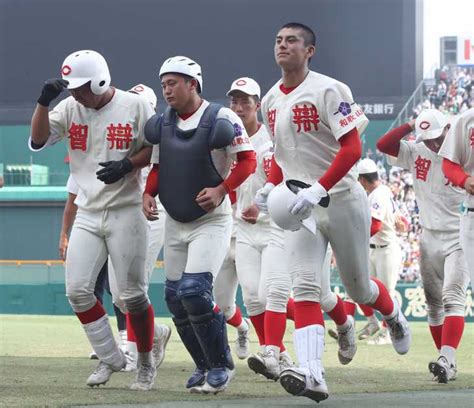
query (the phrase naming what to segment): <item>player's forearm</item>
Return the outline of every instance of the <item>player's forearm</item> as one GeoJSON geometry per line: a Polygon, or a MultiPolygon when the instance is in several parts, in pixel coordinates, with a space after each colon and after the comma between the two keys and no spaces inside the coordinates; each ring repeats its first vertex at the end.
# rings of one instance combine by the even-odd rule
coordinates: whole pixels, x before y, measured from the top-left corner
{"type": "Polygon", "coordinates": [[[238,187],[253,173],[254,173],[257,165],[256,160],[256,156],[254,151],[246,151],[237,153],[237,164],[232,170],[228,177],[223,181],[222,185],[225,189],[226,193],[233,191],[238,187]]]}
{"type": "Polygon", "coordinates": [[[272,158],[270,170],[267,180],[268,183],[271,183],[276,186],[276,185],[280,184],[283,180],[283,175],[281,167],[280,167],[276,161],[275,157],[273,154],[272,158]]]}
{"type": "Polygon", "coordinates": [[[378,140],[376,145],[379,150],[383,153],[387,154],[391,156],[398,157],[400,146],[400,142],[404,137],[412,132],[413,128],[408,122],[390,131],[383,136],[378,140]]]}
{"type": "Polygon", "coordinates": [[[442,169],[445,176],[448,180],[456,186],[463,188],[465,188],[465,183],[469,176],[460,165],[449,160],[444,157],[442,164],[442,169]]]}
{"type": "Polygon", "coordinates": [[[328,191],[343,178],[360,158],[362,153],[362,148],[359,134],[356,128],[354,128],[346,134],[342,136],[339,140],[341,147],[329,168],[321,178],[320,177],[319,183],[328,191]]]}
{"type": "Polygon", "coordinates": [[[151,170],[148,175],[146,182],[144,193],[148,194],[154,197],[158,194],[159,190],[159,164],[154,164],[151,170]]]}
{"type": "Polygon", "coordinates": [[[49,136],[50,131],[49,120],[49,116],[48,107],[37,104],[31,120],[31,140],[35,145],[39,146],[43,146],[46,142],[49,136]]]}
{"type": "Polygon", "coordinates": [[[64,210],[61,231],[61,236],[68,236],[73,226],[77,211],[77,207],[74,202],[76,195],[70,193],[64,210]]]}
{"type": "Polygon", "coordinates": [[[144,168],[145,167],[150,164],[150,160],[152,152],[152,146],[148,147],[143,147],[142,149],[129,159],[132,164],[133,168],[138,169],[144,168]]]}

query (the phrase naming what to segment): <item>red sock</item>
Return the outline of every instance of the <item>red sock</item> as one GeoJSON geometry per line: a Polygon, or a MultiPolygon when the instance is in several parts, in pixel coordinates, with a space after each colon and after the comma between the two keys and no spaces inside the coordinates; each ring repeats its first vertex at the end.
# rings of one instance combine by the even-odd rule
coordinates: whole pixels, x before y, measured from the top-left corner
{"type": "Polygon", "coordinates": [[[346,301],[344,301],[344,307],[347,314],[348,315],[355,316],[356,307],[355,303],[346,301]]]}
{"type": "Polygon", "coordinates": [[[388,291],[383,283],[379,280],[375,278],[371,278],[377,285],[379,289],[379,295],[373,305],[371,305],[372,308],[379,311],[383,316],[387,316],[393,313],[394,309],[394,304],[392,299],[388,291]]]}
{"type": "Polygon", "coordinates": [[[449,346],[457,349],[462,337],[464,326],[465,321],[463,316],[449,316],[445,318],[443,326],[441,344],[443,346],[449,346]]]}
{"type": "Polygon", "coordinates": [[[287,304],[287,319],[294,321],[294,299],[290,297],[287,304]]]}
{"type": "Polygon", "coordinates": [[[282,343],[286,328],[286,322],[287,314],[265,310],[265,316],[264,323],[265,345],[279,346],[280,348],[284,347],[282,343]]]}
{"type": "Polygon", "coordinates": [[[254,327],[259,340],[259,344],[261,345],[265,345],[265,328],[264,324],[265,320],[265,312],[261,313],[261,314],[253,316],[249,316],[250,319],[254,327]]]}
{"type": "Polygon", "coordinates": [[[366,317],[370,317],[374,315],[374,310],[371,306],[359,304],[359,306],[363,312],[366,317]]]}
{"type": "Polygon", "coordinates": [[[228,324],[236,328],[240,326],[242,323],[242,316],[240,308],[237,306],[234,314],[228,321],[227,319],[227,324],[228,324]]]}
{"type": "Polygon", "coordinates": [[[106,314],[106,313],[101,303],[97,300],[96,304],[91,308],[88,310],[84,312],[76,312],[77,317],[78,317],[82,324],[87,324],[98,320],[106,314]]]}
{"type": "Polygon", "coordinates": [[[433,326],[430,325],[429,328],[436,347],[439,351],[441,349],[441,345],[443,329],[443,325],[433,326]]]}
{"type": "Polygon", "coordinates": [[[219,313],[220,311],[220,309],[218,305],[216,304],[214,304],[213,310],[215,313],[219,313]]]}
{"type": "Polygon", "coordinates": [[[317,324],[324,326],[324,321],[321,309],[320,304],[316,302],[304,301],[298,302],[296,300],[294,304],[295,308],[295,328],[297,329],[317,324]]]}
{"type": "Polygon", "coordinates": [[[126,323],[127,335],[127,339],[129,342],[133,342],[136,343],[136,338],[135,333],[131,324],[130,319],[130,314],[128,313],[126,313],[126,323]]]}
{"type": "Polygon", "coordinates": [[[149,352],[153,349],[154,326],[154,311],[151,303],[146,310],[142,312],[133,314],[129,312],[130,318],[130,323],[133,328],[136,338],[137,348],[138,352],[149,352]]]}
{"type": "Polygon", "coordinates": [[[336,295],[337,299],[337,302],[335,306],[331,311],[327,312],[327,313],[336,324],[340,326],[347,322],[347,314],[345,308],[344,303],[340,297],[336,295]]]}

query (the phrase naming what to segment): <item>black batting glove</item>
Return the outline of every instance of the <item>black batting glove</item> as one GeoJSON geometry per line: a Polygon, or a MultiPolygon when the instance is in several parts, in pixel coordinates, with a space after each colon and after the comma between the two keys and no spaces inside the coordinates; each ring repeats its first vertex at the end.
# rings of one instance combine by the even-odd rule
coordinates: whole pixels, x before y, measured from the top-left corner
{"type": "Polygon", "coordinates": [[[54,79],[49,79],[45,82],[40,96],[37,101],[41,106],[49,107],[50,103],[56,98],[57,98],[62,91],[68,87],[68,81],[60,78],[52,78],[54,79]]]}
{"type": "Polygon", "coordinates": [[[102,181],[106,184],[111,184],[116,182],[122,178],[127,174],[133,170],[133,166],[131,162],[128,158],[124,158],[124,159],[117,161],[100,162],[99,165],[104,167],[104,168],[96,172],[97,178],[102,181]]]}

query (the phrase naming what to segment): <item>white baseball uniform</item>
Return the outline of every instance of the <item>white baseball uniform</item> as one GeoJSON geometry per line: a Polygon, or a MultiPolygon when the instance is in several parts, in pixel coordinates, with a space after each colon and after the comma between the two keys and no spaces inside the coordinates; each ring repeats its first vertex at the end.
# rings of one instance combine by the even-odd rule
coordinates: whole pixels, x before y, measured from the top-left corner
{"type": "MultiPolygon", "coordinates": [[[[228,250],[230,242],[232,227],[231,203],[229,197],[226,195],[221,205],[211,212],[204,215],[194,221],[185,223],[179,222],[167,215],[165,223],[165,241],[164,248],[165,270],[167,279],[173,281],[181,280],[182,272],[193,273],[211,272],[215,279],[221,267],[228,250]]],[[[215,149],[210,153],[216,169],[223,179],[228,172],[232,163],[236,158],[237,152],[254,151],[240,118],[229,108],[222,107],[217,114],[217,119],[222,118],[228,119],[236,128],[241,130],[241,135],[235,137],[231,145],[221,149],[215,149]]],[[[184,120],[177,116],[176,127],[183,131],[189,131],[197,128],[200,120],[209,103],[204,100],[198,110],[191,116],[184,120]]],[[[158,162],[159,157],[155,157],[158,162]]]]}
{"type": "MultiPolygon", "coordinates": [[[[262,111],[265,124],[275,140],[275,160],[283,171],[284,179],[297,179],[313,185],[328,169],[340,148],[338,139],[356,127],[361,134],[368,124],[368,120],[359,106],[354,102],[350,89],[344,84],[334,79],[310,70],[304,81],[296,88],[286,95],[280,88],[281,80],[277,82],[262,100],[262,111]]],[[[317,205],[312,214],[318,224],[315,236],[302,228],[296,232],[285,231],[285,245],[289,260],[289,269],[292,274],[295,301],[320,302],[321,273],[326,255],[328,242],[330,242],[336,258],[341,278],[350,296],[359,303],[374,303],[378,295],[378,286],[369,280],[368,261],[370,216],[366,193],[357,181],[356,169],[352,168],[329,192],[331,201],[327,210],[317,205]]]]}
{"type": "MultiPolygon", "coordinates": [[[[474,108],[471,108],[459,116],[458,120],[450,130],[440,150],[439,154],[449,160],[462,166],[470,176],[474,176],[474,108]]],[[[461,219],[460,227],[461,241],[469,271],[472,286],[474,281],[474,253],[473,249],[474,243],[474,195],[465,192],[464,205],[465,209],[461,219]]]]}
{"type": "Polygon", "coordinates": [[[149,145],[144,139],[144,125],[154,113],[149,103],[140,96],[116,89],[109,103],[98,110],[86,108],[70,96],[62,101],[49,113],[50,135],[45,145],[39,149],[34,148],[29,140],[30,150],[40,150],[63,139],[67,140],[71,173],[80,188],[75,203],[78,209],[70,239],[66,262],[66,292],[68,296],[76,299],[73,306],[75,312],[83,312],[93,307],[95,298],[91,297],[98,274],[109,254],[113,265],[121,300],[131,299],[146,293],[147,278],[144,272],[145,253],[147,245],[147,224],[141,208],[142,183],[141,170],[134,169],[122,179],[115,183],[108,185],[97,179],[96,172],[102,168],[98,163],[131,157],[143,148],[149,145]]]}
{"type": "Polygon", "coordinates": [[[376,219],[382,222],[382,229],[370,238],[369,261],[370,259],[369,270],[371,275],[378,278],[393,295],[395,289],[402,261],[402,254],[400,245],[396,233],[395,222],[398,209],[393,199],[393,195],[391,191],[386,185],[381,184],[368,195],[368,200],[372,218],[376,219]]]}
{"type": "Polygon", "coordinates": [[[468,276],[463,252],[461,248],[459,227],[461,206],[463,195],[462,189],[452,186],[445,177],[442,170],[442,157],[433,152],[422,143],[401,140],[398,158],[389,156],[389,162],[410,171],[413,175],[413,185],[420,214],[420,222],[423,228],[420,243],[420,270],[428,308],[428,321],[431,326],[437,326],[443,324],[444,316],[464,316],[464,309],[468,276]]]}
{"type": "Polygon", "coordinates": [[[243,298],[249,315],[254,316],[261,314],[266,310],[282,313],[286,313],[287,306],[291,285],[290,277],[286,267],[286,258],[284,248],[284,231],[275,225],[268,214],[260,213],[256,224],[249,224],[242,219],[242,212],[252,204],[256,193],[265,183],[268,175],[273,154],[273,144],[267,131],[264,126],[260,126],[257,132],[251,136],[250,140],[256,152],[257,164],[256,172],[237,188],[236,217],[236,265],[238,279],[242,289],[243,298]]]}

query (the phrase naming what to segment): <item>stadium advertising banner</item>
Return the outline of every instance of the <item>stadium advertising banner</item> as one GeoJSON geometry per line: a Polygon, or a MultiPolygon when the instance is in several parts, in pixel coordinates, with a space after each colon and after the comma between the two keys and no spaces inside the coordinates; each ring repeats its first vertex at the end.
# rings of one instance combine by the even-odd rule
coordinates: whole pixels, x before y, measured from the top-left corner
{"type": "Polygon", "coordinates": [[[460,66],[470,67],[474,66],[474,37],[457,37],[457,64],[460,66]]]}
{"type": "Polygon", "coordinates": [[[406,101],[406,97],[366,97],[364,98],[356,98],[357,102],[364,112],[367,117],[371,120],[386,120],[395,119],[403,107],[406,101]]]}

